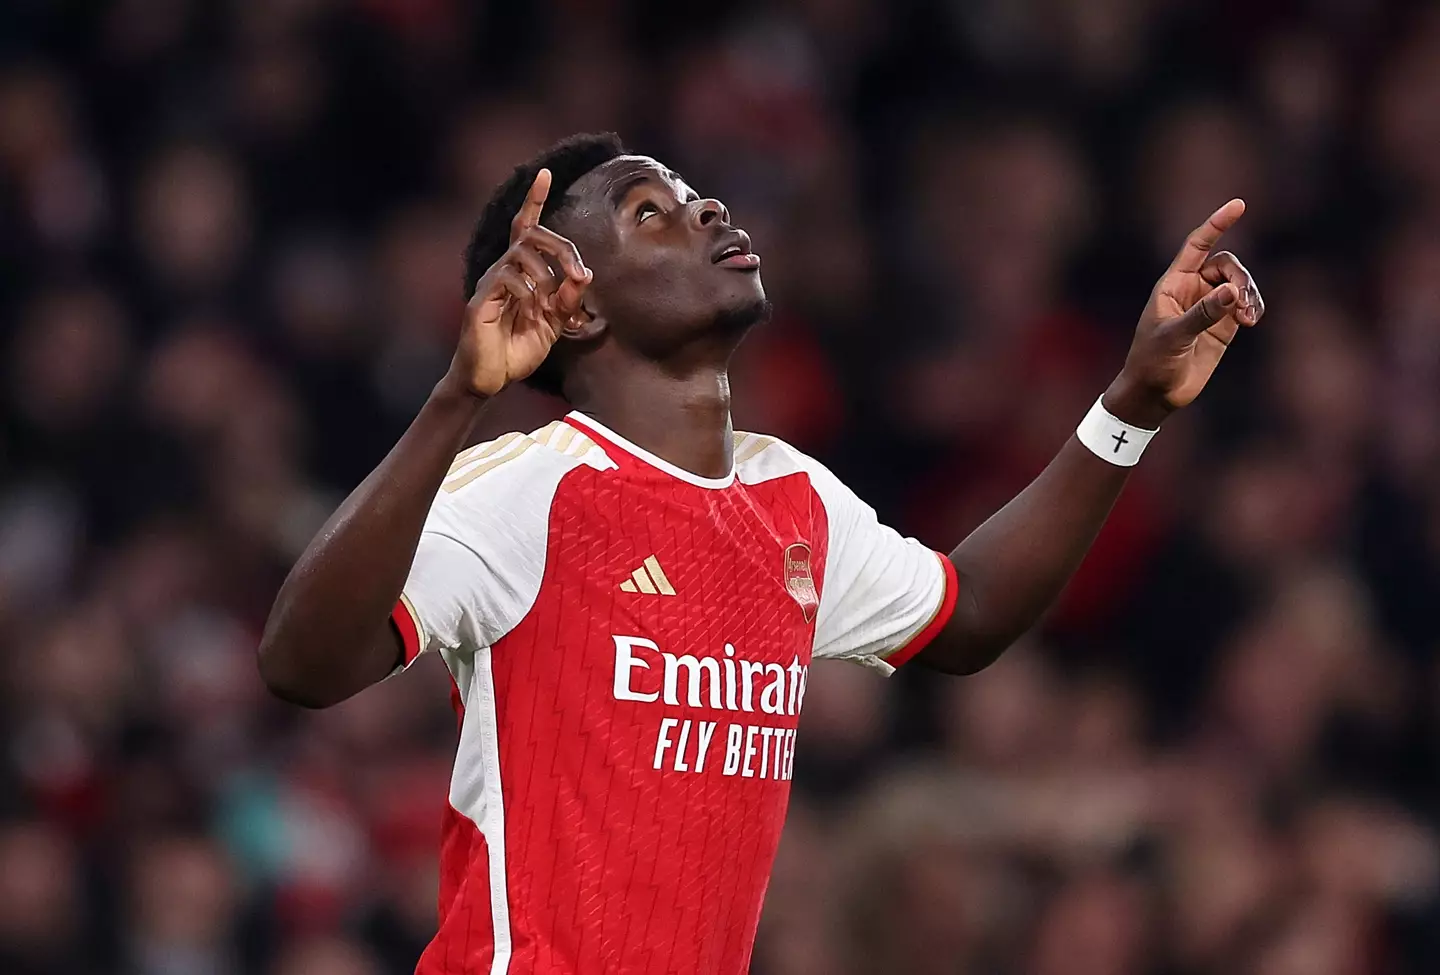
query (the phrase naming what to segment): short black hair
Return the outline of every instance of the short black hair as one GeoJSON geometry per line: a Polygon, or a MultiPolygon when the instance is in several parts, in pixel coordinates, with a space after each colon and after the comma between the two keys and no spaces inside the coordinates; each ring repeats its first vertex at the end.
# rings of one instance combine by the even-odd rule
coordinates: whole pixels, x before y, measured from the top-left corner
{"type": "MultiPolygon", "coordinates": [[[[510,176],[496,188],[477,222],[464,255],[464,296],[467,301],[471,297],[480,278],[509,249],[511,224],[541,168],[551,170],[552,182],[540,220],[544,224],[566,205],[566,194],[575,182],[600,165],[627,153],[619,137],[613,132],[594,134],[576,134],[562,140],[514,169],[510,176]]],[[[563,398],[563,372],[557,356],[549,356],[526,381],[530,386],[563,398]]]]}

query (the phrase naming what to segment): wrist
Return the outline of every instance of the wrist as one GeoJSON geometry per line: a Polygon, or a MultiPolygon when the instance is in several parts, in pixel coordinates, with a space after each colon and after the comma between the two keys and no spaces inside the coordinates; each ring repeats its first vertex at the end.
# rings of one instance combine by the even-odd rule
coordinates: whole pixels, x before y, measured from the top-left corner
{"type": "Polygon", "coordinates": [[[1132,380],[1123,373],[1110,384],[1100,400],[1103,408],[1116,418],[1132,426],[1145,430],[1157,430],[1173,410],[1165,400],[1164,396],[1132,380]]]}
{"type": "Polygon", "coordinates": [[[1075,435],[1080,444],[1107,463],[1124,468],[1135,466],[1158,431],[1158,426],[1146,428],[1118,417],[1107,407],[1103,396],[1093,404],[1076,429],[1075,435]]]}
{"type": "Polygon", "coordinates": [[[448,412],[455,411],[478,414],[489,401],[490,397],[475,392],[469,384],[448,372],[433,388],[429,398],[431,404],[448,412]]]}

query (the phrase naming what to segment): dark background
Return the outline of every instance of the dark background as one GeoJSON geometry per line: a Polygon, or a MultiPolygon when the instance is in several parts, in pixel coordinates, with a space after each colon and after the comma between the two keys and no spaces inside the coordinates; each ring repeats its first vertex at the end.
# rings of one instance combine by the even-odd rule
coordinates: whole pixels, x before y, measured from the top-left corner
{"type": "MultiPolygon", "coordinates": [[[[892,523],[946,550],[1041,468],[1115,373],[1149,287],[1191,226],[1233,195],[1251,211],[1228,241],[1260,279],[1271,312],[1240,338],[1201,401],[1157,438],[1090,559],[1046,627],[976,679],[905,670],[890,682],[839,664],[812,670],[791,812],[756,955],[756,974],[1367,975],[1440,971],[1436,773],[1440,718],[1440,7],[1420,3],[1061,0],[470,3],[465,0],[5,0],[0,11],[0,699],[0,972],[17,975],[370,975],[407,972],[434,926],[437,838],[455,732],[438,663],[318,716],[269,701],[254,672],[253,649],[278,583],[317,525],[395,440],[448,362],[462,304],[460,251],[488,190],[519,160],[570,131],[614,128],[726,203],[756,240],[778,316],[744,347],[734,372],[736,426],[779,434],[827,462],[892,523]]],[[[541,426],[560,404],[515,390],[488,416],[485,434],[541,426]]]]}

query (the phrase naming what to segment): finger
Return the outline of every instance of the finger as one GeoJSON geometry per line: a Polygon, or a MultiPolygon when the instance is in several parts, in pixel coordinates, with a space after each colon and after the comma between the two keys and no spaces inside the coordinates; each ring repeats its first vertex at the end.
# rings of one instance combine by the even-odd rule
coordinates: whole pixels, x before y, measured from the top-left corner
{"type": "Polygon", "coordinates": [[[516,266],[507,264],[495,269],[497,285],[516,303],[522,317],[529,318],[540,317],[539,303],[533,282],[516,266]]]}
{"type": "Polygon", "coordinates": [[[1254,325],[1263,313],[1263,303],[1252,275],[1232,252],[1222,251],[1209,258],[1201,268],[1200,273],[1203,279],[1214,286],[1229,282],[1237,288],[1238,306],[1235,315],[1237,323],[1248,326],[1254,325]]]}
{"type": "Polygon", "coordinates": [[[475,309],[488,302],[500,300],[507,294],[516,299],[523,298],[530,290],[523,273],[516,268],[503,264],[499,264],[491,268],[477,283],[475,291],[468,303],[469,308],[475,309]]]}
{"type": "Polygon", "coordinates": [[[1227,282],[1212,290],[1182,315],[1166,324],[1167,330],[1176,330],[1188,337],[1194,338],[1235,311],[1238,300],[1238,292],[1235,286],[1227,282]]]}
{"type": "Polygon", "coordinates": [[[1187,237],[1171,266],[1172,270],[1195,272],[1199,271],[1215,245],[1223,234],[1236,224],[1245,211],[1244,200],[1233,199],[1218,209],[1187,237]]]}
{"type": "Polygon", "coordinates": [[[529,229],[522,240],[537,250],[554,258],[564,275],[574,281],[588,280],[589,271],[585,266],[576,245],[568,239],[543,226],[536,226],[529,229]]]}
{"type": "Polygon", "coordinates": [[[564,277],[551,308],[557,311],[563,321],[567,321],[579,308],[583,295],[593,278],[593,272],[585,266],[577,248],[573,242],[549,229],[537,226],[527,232],[523,241],[553,258],[564,277]]]}
{"type": "Polygon", "coordinates": [[[551,172],[543,167],[538,173],[511,225],[511,242],[518,240],[526,230],[538,225],[551,184],[551,172]]]}
{"type": "Polygon", "coordinates": [[[507,254],[507,263],[520,269],[535,286],[535,292],[542,306],[548,309],[551,305],[551,298],[558,284],[556,275],[542,255],[534,249],[525,245],[523,241],[511,247],[507,254]]]}
{"type": "Polygon", "coordinates": [[[554,310],[563,322],[568,322],[580,312],[582,300],[592,278],[587,268],[586,277],[583,281],[577,282],[567,277],[562,283],[557,292],[554,304],[554,310]]]}

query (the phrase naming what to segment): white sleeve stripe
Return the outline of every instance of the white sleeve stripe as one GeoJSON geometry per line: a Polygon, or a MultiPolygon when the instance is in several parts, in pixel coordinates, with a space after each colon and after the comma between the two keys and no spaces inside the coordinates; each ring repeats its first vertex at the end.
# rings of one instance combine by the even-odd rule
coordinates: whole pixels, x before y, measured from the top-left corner
{"type": "Polygon", "coordinates": [[[478,648],[493,646],[520,623],[532,608],[544,576],[552,505],[565,477],[589,460],[571,457],[544,446],[545,431],[503,438],[465,456],[467,460],[443,485],[430,509],[403,591],[417,619],[423,621],[428,648],[450,654],[446,663],[467,665],[478,648]],[[478,456],[484,448],[492,451],[483,458],[478,456]]]}

